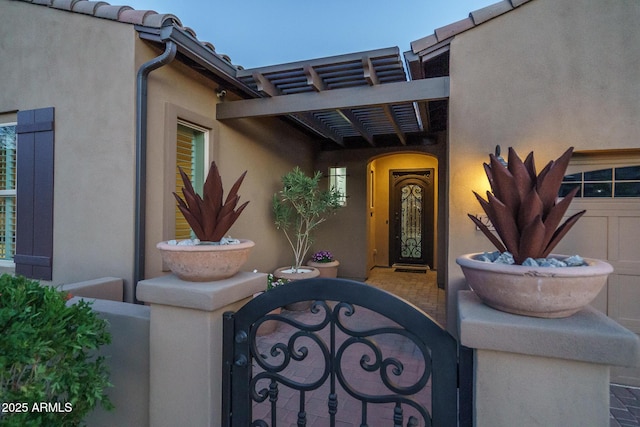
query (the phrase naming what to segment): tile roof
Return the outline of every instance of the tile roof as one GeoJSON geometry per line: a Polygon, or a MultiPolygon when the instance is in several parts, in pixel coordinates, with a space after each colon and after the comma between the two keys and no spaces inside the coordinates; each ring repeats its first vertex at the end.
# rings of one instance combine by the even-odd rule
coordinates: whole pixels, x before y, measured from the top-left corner
{"type": "MultiPolygon", "coordinates": [[[[172,25],[189,33],[193,38],[197,40],[197,36],[194,30],[184,26],[178,17],[172,14],[162,14],[152,10],[137,10],[125,5],[112,5],[103,1],[79,0],[17,0],[22,2],[45,6],[56,9],[93,16],[99,18],[130,24],[143,26],[153,28],[160,28],[172,25]]],[[[231,63],[231,59],[226,55],[217,53],[213,44],[209,42],[198,40],[200,44],[229,63],[231,63]]]]}
{"type": "Polygon", "coordinates": [[[451,41],[454,36],[478,26],[492,19],[510,11],[532,0],[504,0],[475,11],[471,12],[467,18],[436,29],[433,34],[411,42],[412,53],[417,54],[437,48],[451,41]]]}
{"type": "MultiPolygon", "coordinates": [[[[383,49],[379,50],[247,70],[233,64],[228,56],[216,52],[212,43],[199,41],[194,30],[183,25],[179,18],[172,14],[160,14],[152,10],[136,10],[129,6],[116,6],[103,1],[83,0],[15,0],[134,25],[141,38],[152,41],[163,41],[167,37],[176,37],[179,45],[183,45],[185,58],[205,65],[207,71],[213,68],[221,72],[215,74],[245,92],[249,98],[297,94],[315,91],[324,93],[336,88],[373,87],[382,84],[406,81],[406,74],[397,48],[391,48],[392,52],[383,49]]],[[[372,145],[395,143],[423,143],[421,138],[412,138],[426,132],[436,132],[446,129],[447,115],[447,100],[433,99],[425,102],[353,108],[343,108],[287,114],[289,118],[322,136],[342,146],[363,140],[372,145]]],[[[532,0],[504,0],[470,13],[467,18],[436,29],[434,33],[411,43],[411,52],[405,52],[405,58],[410,68],[419,67],[417,59],[436,62],[436,75],[423,75],[419,78],[448,76],[448,69],[439,58],[448,50],[449,44],[455,36],[512,10],[532,0]]]]}

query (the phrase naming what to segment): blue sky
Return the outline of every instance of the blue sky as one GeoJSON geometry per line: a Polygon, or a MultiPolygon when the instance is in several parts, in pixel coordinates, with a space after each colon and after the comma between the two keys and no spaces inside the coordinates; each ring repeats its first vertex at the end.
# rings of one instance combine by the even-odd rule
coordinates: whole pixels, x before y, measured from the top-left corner
{"type": "Polygon", "coordinates": [[[170,13],[177,16],[183,24],[195,30],[199,40],[211,42],[216,48],[216,52],[228,55],[234,64],[249,68],[396,46],[403,52],[410,49],[410,42],[432,34],[435,29],[467,17],[469,12],[498,2],[498,0],[277,0],[246,0],[242,2],[211,0],[124,0],[121,4],[126,4],[136,9],[150,9],[160,13],[170,13]]]}

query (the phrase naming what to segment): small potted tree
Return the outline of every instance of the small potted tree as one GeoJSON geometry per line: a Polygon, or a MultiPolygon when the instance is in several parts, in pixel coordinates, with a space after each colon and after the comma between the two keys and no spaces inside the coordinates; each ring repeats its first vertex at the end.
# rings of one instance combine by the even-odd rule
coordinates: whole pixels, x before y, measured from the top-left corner
{"type": "Polygon", "coordinates": [[[180,241],[173,240],[158,243],[157,247],[161,252],[164,263],[182,280],[199,282],[219,280],[233,276],[247,260],[251,249],[255,244],[250,240],[225,238],[227,233],[249,202],[248,201],[237,207],[240,198],[238,190],[246,174],[246,171],[237,179],[223,203],[223,189],[222,182],[216,163],[212,162],[204,184],[202,197],[195,191],[186,173],[180,168],[179,170],[184,187],[182,188],[183,198],[174,193],[178,206],[197,238],[180,241]]]}
{"type": "Polygon", "coordinates": [[[586,211],[581,211],[563,221],[566,212],[578,189],[574,189],[562,199],[558,199],[558,192],[574,148],[569,149],[555,161],[551,161],[540,173],[536,174],[533,152],[523,162],[513,149],[509,148],[508,164],[504,166],[494,154],[490,155],[490,164],[483,164],[491,187],[486,200],[476,193],[476,197],[495,229],[497,237],[489,228],[473,215],[468,215],[476,225],[499,251],[492,253],[462,255],[456,260],[462,269],[469,286],[485,304],[506,312],[537,317],[557,318],[570,316],[591,302],[601,290],[613,268],[607,263],[599,260],[550,254],[554,248],[586,211]]]}
{"type": "Polygon", "coordinates": [[[317,172],[312,176],[306,175],[298,166],[293,169],[282,177],[283,189],[273,196],[273,209],[276,227],[283,231],[293,252],[293,264],[289,267],[283,267],[276,270],[274,274],[277,278],[298,279],[317,276],[319,272],[314,267],[301,267],[313,242],[313,235],[317,227],[327,219],[330,214],[340,207],[340,192],[334,189],[324,190],[320,189],[321,172],[317,172]]]}

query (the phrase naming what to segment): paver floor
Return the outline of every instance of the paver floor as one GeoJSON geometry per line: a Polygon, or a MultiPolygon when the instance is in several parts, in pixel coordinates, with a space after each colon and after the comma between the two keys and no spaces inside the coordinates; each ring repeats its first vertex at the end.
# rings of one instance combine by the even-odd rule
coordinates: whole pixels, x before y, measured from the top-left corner
{"type": "MultiPolygon", "coordinates": [[[[381,288],[406,300],[421,309],[442,326],[446,328],[445,292],[436,286],[436,272],[400,272],[392,268],[374,268],[366,283],[381,288]]],[[[611,385],[610,404],[610,427],[623,427],[640,426],[640,389],[611,385]]],[[[304,399],[308,426],[328,426],[327,403],[328,385],[326,384],[314,392],[307,393],[304,399]]],[[[296,426],[300,397],[290,389],[282,386],[278,398],[279,413],[277,426],[296,426]]],[[[341,416],[337,427],[360,426],[360,404],[341,389],[337,390],[341,397],[338,404],[338,412],[341,416]]],[[[370,410],[368,415],[369,425],[374,426],[393,425],[392,419],[393,407],[385,406],[370,410]]],[[[298,365],[294,377],[297,381],[312,381],[321,377],[322,369],[298,365]]],[[[372,392],[381,385],[370,378],[362,375],[349,379],[363,391],[372,392]]],[[[278,332],[262,337],[260,347],[268,348],[286,333],[281,327],[278,332]]],[[[263,405],[254,405],[254,415],[259,417],[268,416],[268,398],[263,405]]],[[[358,321],[369,324],[373,321],[374,313],[368,313],[358,321]]],[[[421,375],[423,367],[417,365],[406,370],[406,372],[414,372],[416,376],[421,375]]],[[[425,402],[430,401],[430,386],[419,398],[425,402]]],[[[288,313],[292,318],[308,316],[303,313],[288,313]]],[[[381,346],[398,346],[398,343],[382,342],[381,346]]],[[[411,364],[405,358],[404,363],[411,364]]],[[[415,349],[408,349],[410,354],[415,349]]]]}
{"type": "MultiPolygon", "coordinates": [[[[423,378],[429,378],[429,373],[419,348],[406,337],[396,334],[375,335],[376,350],[360,342],[343,345],[352,337],[351,332],[369,330],[376,328],[397,326],[392,321],[362,307],[357,307],[352,316],[341,316],[341,324],[350,334],[337,330],[336,337],[339,359],[339,375],[349,388],[349,393],[336,380],[334,392],[337,396],[336,426],[360,426],[365,422],[363,418],[362,403],[349,394],[376,396],[393,394],[384,384],[379,373],[384,369],[376,366],[369,371],[362,366],[363,356],[368,357],[367,363],[371,365],[377,360],[375,351],[379,351],[382,359],[395,358],[403,364],[401,375],[390,374],[390,379],[398,388],[411,387],[423,378]]],[[[308,426],[329,426],[328,396],[333,392],[329,389],[331,381],[322,377],[327,371],[322,345],[307,336],[296,337],[294,348],[307,347],[308,355],[301,360],[284,363],[282,353],[272,353],[275,344],[291,342],[291,336],[299,330],[290,325],[281,323],[275,332],[260,337],[257,343],[259,352],[264,355],[261,363],[268,363],[272,366],[287,365],[280,375],[300,384],[310,385],[303,396],[286,385],[286,381],[281,381],[278,388],[276,406],[277,426],[295,426],[302,400],[308,426]],[[318,389],[315,383],[323,383],[318,389]]],[[[434,319],[444,320],[444,293],[435,286],[435,273],[397,273],[392,269],[374,269],[367,283],[397,295],[425,311],[429,309],[434,319]]],[[[394,404],[369,404],[366,409],[366,424],[372,426],[394,425],[394,404]]],[[[319,324],[324,318],[324,311],[314,314],[308,311],[298,312],[283,310],[282,315],[288,319],[310,325],[319,324]]],[[[264,402],[253,404],[254,419],[261,418],[271,425],[271,404],[267,396],[264,402]]],[[[431,384],[429,380],[421,391],[409,396],[431,411],[431,384]]],[[[403,418],[406,423],[410,416],[422,419],[417,412],[407,405],[403,405],[403,418]]],[[[269,380],[261,380],[256,387],[256,391],[264,390],[265,396],[269,389],[269,380]]],[[[316,333],[326,343],[330,342],[328,326],[316,333]]],[[[262,369],[258,361],[254,361],[254,375],[259,375],[262,369]]],[[[390,367],[385,370],[391,372],[394,367],[390,367]]],[[[415,425],[426,425],[422,422],[415,425]]]]}

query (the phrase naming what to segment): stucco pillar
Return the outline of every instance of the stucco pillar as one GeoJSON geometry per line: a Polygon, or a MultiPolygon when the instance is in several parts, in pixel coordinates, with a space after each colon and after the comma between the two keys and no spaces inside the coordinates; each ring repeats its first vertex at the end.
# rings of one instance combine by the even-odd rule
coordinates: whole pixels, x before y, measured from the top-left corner
{"type": "Polygon", "coordinates": [[[241,272],[231,278],[214,282],[199,283],[182,281],[172,274],[139,282],[137,289],[137,298],[150,305],[150,427],[201,426],[216,426],[220,425],[222,352],[222,314],[229,310],[235,311],[245,304],[254,293],[265,290],[267,282],[266,274],[241,272]]]}
{"type": "Polygon", "coordinates": [[[527,426],[609,426],[609,366],[631,366],[640,364],[640,338],[590,306],[566,319],[543,319],[514,315],[495,310],[481,303],[472,291],[459,291],[458,296],[459,322],[459,335],[461,344],[474,349],[474,427],[527,426]]]}

